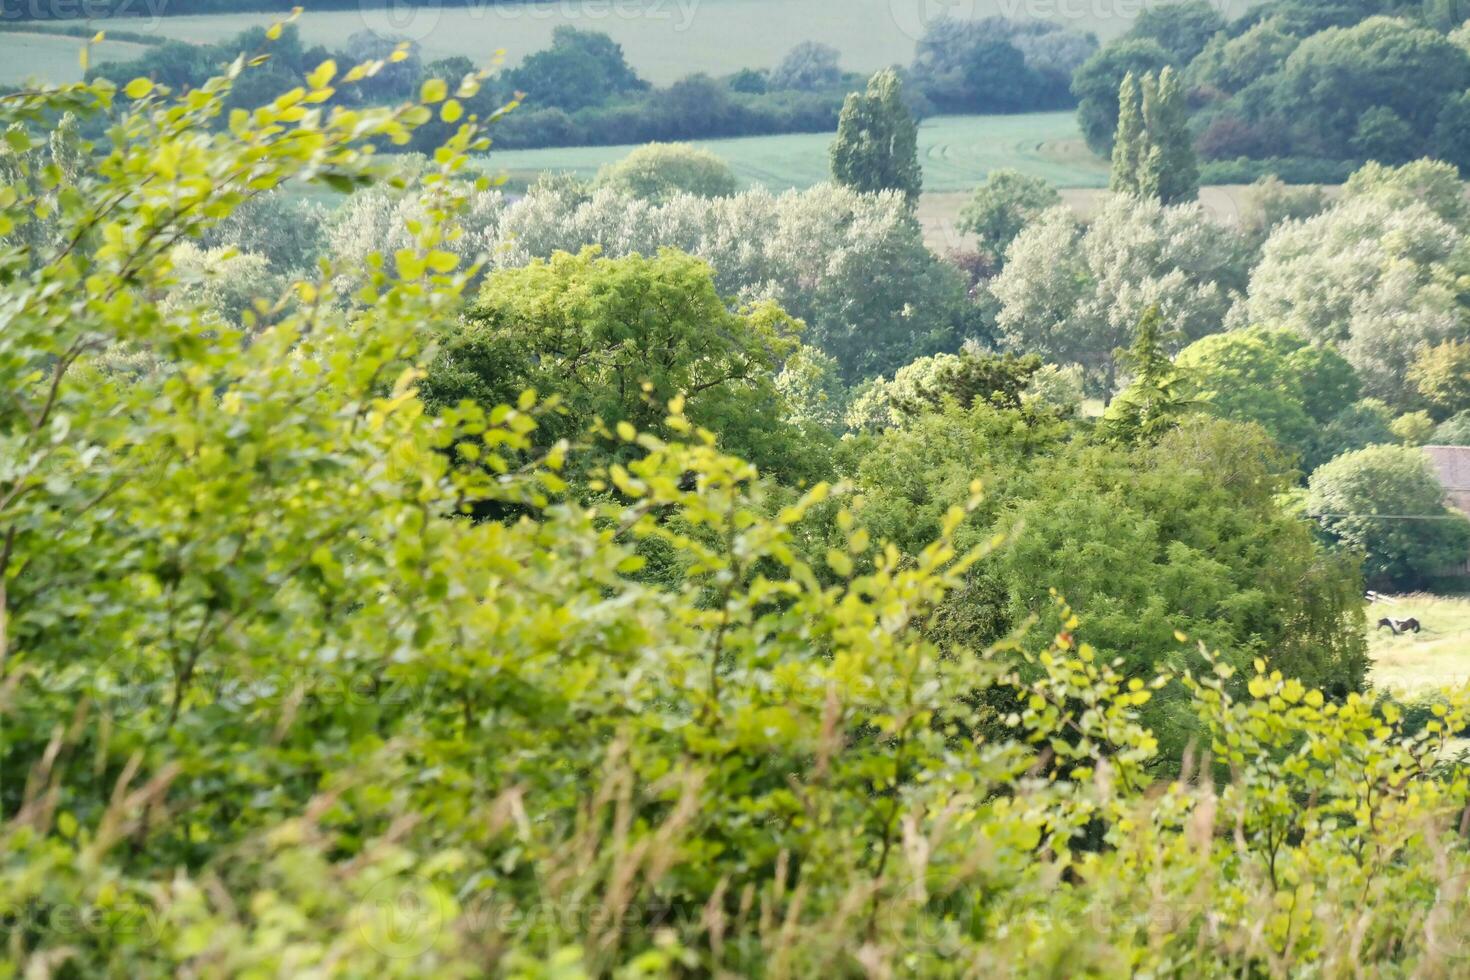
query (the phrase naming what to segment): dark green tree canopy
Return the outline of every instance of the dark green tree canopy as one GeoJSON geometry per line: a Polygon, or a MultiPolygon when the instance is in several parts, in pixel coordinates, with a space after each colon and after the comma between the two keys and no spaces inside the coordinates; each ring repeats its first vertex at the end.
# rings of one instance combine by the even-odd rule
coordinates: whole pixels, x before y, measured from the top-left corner
{"type": "Polygon", "coordinates": [[[1199,174],[1183,93],[1178,75],[1172,67],[1165,67],[1158,77],[1148,73],[1136,81],[1132,74],[1126,76],[1119,90],[1118,130],[1115,136],[1110,187],[1119,192],[1155,198],[1166,204],[1184,203],[1198,198],[1199,174]]]}
{"type": "MultiPolygon", "coordinates": [[[[1154,664],[1190,657],[1173,633],[1177,628],[1248,663],[1254,652],[1270,652],[1285,671],[1358,690],[1366,668],[1361,612],[1361,583],[1354,563],[1325,554],[1308,525],[1281,510],[1279,496],[1291,483],[1292,468],[1259,427],[1195,417],[1163,435],[1157,444],[1132,447],[1068,439],[1064,426],[1020,411],[978,403],[967,411],[954,403],[852,446],[851,473],[866,502],[860,518],[873,535],[907,549],[942,525],[945,513],[982,481],[986,500],[961,529],[960,541],[983,542],[1004,534],[1004,542],[939,610],[932,631],[941,642],[969,647],[999,639],[1037,615],[1037,636],[1059,628],[1042,582],[1052,582],[1067,595],[1086,596],[1076,633],[1106,656],[1123,656],[1131,673],[1147,675],[1154,664]]],[[[1165,699],[1150,709],[1170,740],[1185,744],[1195,723],[1165,699]]]]}
{"type": "Polygon", "coordinates": [[[895,70],[883,70],[869,80],[866,92],[849,94],[842,110],[837,135],[831,149],[831,172],[837,183],[862,192],[893,190],[902,193],[912,206],[916,204],[922,187],[922,174],[917,155],[917,125],[903,100],[902,83],[895,70]]]}
{"type": "Polygon", "coordinates": [[[1435,31],[1396,19],[1374,16],[1351,27],[1330,29],[1306,39],[1288,59],[1274,84],[1276,111],[1325,152],[1349,156],[1354,149],[1349,143],[1360,134],[1365,115],[1371,111],[1369,135],[1380,134],[1392,125],[1383,110],[1391,111],[1416,141],[1430,137],[1446,99],[1470,89],[1470,53],[1435,31]]]}
{"type": "Polygon", "coordinates": [[[1226,22],[1214,5],[1205,0],[1180,0],[1172,3],[1146,7],[1135,20],[1126,36],[1131,39],[1155,41],[1164,51],[1172,64],[1181,69],[1197,56],[1216,33],[1225,30],[1226,22]]]}
{"type": "Polygon", "coordinates": [[[1079,68],[1073,79],[1072,90],[1078,101],[1079,122],[1088,145],[1095,153],[1105,155],[1110,152],[1118,125],[1119,104],[1118,95],[1125,78],[1130,74],[1140,78],[1146,74],[1159,72],[1170,64],[1168,53],[1156,42],[1150,39],[1118,41],[1101,49],[1079,68]]]}
{"type": "Polygon", "coordinates": [[[718,434],[723,445],[738,449],[754,462],[790,478],[806,477],[821,469],[821,453],[808,453],[801,431],[782,422],[784,411],[773,380],[784,358],[795,350],[799,325],[772,304],[732,313],[717,293],[707,264],[669,249],[654,257],[603,258],[595,248],[491,275],[463,323],[448,333],[423,385],[425,403],[440,411],[468,401],[484,404],[505,402],[509,393],[533,389],[545,397],[556,396],[565,410],[542,427],[546,437],[582,440],[598,419],[609,426],[626,421],[646,431],[661,431],[669,400],[684,394],[688,418],[718,434]]]}
{"type": "Polygon", "coordinates": [[[1326,425],[1358,397],[1359,384],[1351,365],[1330,346],[1314,346],[1293,331],[1281,329],[1255,327],[1207,336],[1182,350],[1175,364],[1189,379],[1202,408],[1221,417],[1258,424],[1288,452],[1308,458],[1326,425]]]}
{"type": "Polygon", "coordinates": [[[520,66],[508,73],[508,84],[526,93],[534,105],[552,106],[570,111],[602,103],[620,94],[645,90],[648,86],[628,64],[621,47],[604,33],[580,30],[563,24],[554,30],[552,46],[529,56],[520,66]]]}
{"type": "Polygon", "coordinates": [[[1178,370],[1166,350],[1166,327],[1160,307],[1155,306],[1146,311],[1137,325],[1132,345],[1120,360],[1122,366],[1132,377],[1130,384],[1109,405],[1102,424],[1102,432],[1109,439],[1127,445],[1155,442],[1177,425],[1184,415],[1196,405],[1188,377],[1178,370]]]}
{"type": "Polygon", "coordinates": [[[1321,466],[1311,477],[1307,502],[1309,511],[1332,540],[1363,557],[1365,573],[1372,584],[1401,589],[1422,588],[1433,576],[1446,574],[1470,558],[1470,520],[1446,506],[1444,490],[1427,456],[1421,449],[1380,444],[1345,454],[1321,466]]]}

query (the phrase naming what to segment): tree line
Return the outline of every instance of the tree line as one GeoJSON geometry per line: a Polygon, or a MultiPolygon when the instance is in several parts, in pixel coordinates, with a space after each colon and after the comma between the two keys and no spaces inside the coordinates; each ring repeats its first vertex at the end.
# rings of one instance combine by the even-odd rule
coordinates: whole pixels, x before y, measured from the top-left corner
{"type": "Polygon", "coordinates": [[[1470,163],[1470,35],[1466,29],[1470,11],[1452,0],[1413,0],[1327,4],[1282,0],[1254,5],[1249,12],[1229,23],[1204,0],[1192,0],[1145,10],[1125,35],[1103,47],[1076,71],[1073,83],[1082,129],[1094,152],[1108,153],[1118,124],[1117,90],[1125,77],[1173,71],[1187,96],[1190,133],[1212,182],[1235,182],[1271,173],[1301,182],[1339,182],[1355,166],[1369,160],[1396,166],[1428,155],[1462,167],[1470,163]]]}
{"type": "MultiPolygon", "coordinates": [[[[554,31],[551,45],[487,80],[466,108],[485,117],[518,97],[524,103],[497,128],[496,144],[507,149],[658,141],[829,131],[836,126],[846,95],[863,84],[862,77],[841,69],[839,51],[817,41],[798,44],[770,69],[747,69],[719,78],[696,72],[665,87],[651,86],[628,64],[622,49],[605,34],[563,26],[554,31]]],[[[1067,108],[1074,104],[1068,88],[1071,71],[1096,49],[1095,39],[1050,25],[993,18],[972,23],[936,22],[919,44],[913,66],[905,71],[908,108],[920,118],[937,112],[1015,112],[1067,108]]],[[[144,77],[175,86],[198,86],[241,52],[262,53],[262,30],[256,29],[211,46],[165,41],[130,62],[97,65],[92,76],[144,77]]],[[[363,30],[349,39],[340,53],[303,45],[297,33],[271,47],[272,70],[250,80],[251,90],[235,97],[247,101],[291,90],[329,53],[346,63],[390,53],[400,41],[363,30]]],[[[411,43],[407,58],[353,96],[383,103],[407,97],[425,77],[459,78],[476,71],[474,59],[454,57],[426,63],[411,43]]],[[[443,126],[427,128],[416,136],[415,149],[430,152],[447,133],[443,126]]]]}

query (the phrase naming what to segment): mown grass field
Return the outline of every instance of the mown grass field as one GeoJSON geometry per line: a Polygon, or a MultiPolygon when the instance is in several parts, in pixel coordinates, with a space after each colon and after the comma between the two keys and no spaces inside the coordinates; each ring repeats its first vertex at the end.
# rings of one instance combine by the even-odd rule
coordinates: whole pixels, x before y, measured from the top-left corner
{"type": "Polygon", "coordinates": [[[1370,680],[1375,687],[1409,696],[1431,689],[1470,683],[1470,599],[1421,595],[1399,597],[1369,604],[1370,650],[1373,661],[1370,680]],[[1422,625],[1421,633],[1393,636],[1387,629],[1375,630],[1372,625],[1383,617],[1419,619],[1422,625]]]}
{"type": "MultiPolygon", "coordinates": [[[[54,83],[64,83],[78,80],[83,76],[79,54],[85,43],[83,38],[36,33],[0,32],[0,85],[16,85],[35,78],[54,83]]],[[[148,50],[147,46],[129,42],[105,41],[93,47],[92,56],[93,64],[108,60],[131,60],[148,50]]]]}
{"type": "MultiPolygon", "coordinates": [[[[1085,150],[1073,113],[1060,112],[999,116],[947,116],[925,120],[919,133],[926,192],[966,192],[996,168],[1013,167],[1043,177],[1061,187],[1104,187],[1107,182],[1107,164],[1085,150]]],[[[745,186],[763,185],[774,190],[808,187],[829,179],[829,149],[834,134],[814,133],[703,141],[697,143],[727,161],[745,186]]],[[[601,166],[627,156],[633,146],[606,146],[490,152],[487,167],[507,175],[514,186],[546,171],[570,172],[591,178],[601,166]]]]}
{"type": "MultiPolygon", "coordinates": [[[[1126,31],[1142,4],[1074,4],[1075,17],[1065,4],[1028,5],[1020,0],[824,0],[557,0],[509,5],[473,3],[465,7],[416,11],[375,9],[313,12],[300,19],[303,36],[310,42],[337,46],[363,28],[407,36],[420,42],[428,59],[460,54],[485,62],[496,49],[505,49],[509,63],[548,45],[554,27],[564,24],[607,33],[624,46],[631,64],[650,81],[665,83],[692,72],[728,73],[743,67],[773,66],[795,43],[814,39],[842,51],[844,66],[853,71],[871,71],[890,64],[908,62],[927,22],[942,13],[963,19],[1001,15],[1025,19],[1031,13],[1107,40],[1126,31]]],[[[130,30],[155,30],[168,37],[195,42],[215,42],[250,26],[272,22],[274,15],[254,13],[123,19],[114,22],[130,30]]],[[[1231,16],[1250,7],[1252,0],[1221,0],[1215,5],[1231,16]]]]}

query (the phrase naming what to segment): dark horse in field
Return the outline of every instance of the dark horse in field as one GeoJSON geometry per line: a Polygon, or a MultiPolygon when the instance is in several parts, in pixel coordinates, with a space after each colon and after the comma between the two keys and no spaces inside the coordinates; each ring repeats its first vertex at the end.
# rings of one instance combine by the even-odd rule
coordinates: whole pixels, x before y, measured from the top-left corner
{"type": "Polygon", "coordinates": [[[1383,618],[1378,621],[1377,626],[1378,630],[1387,626],[1395,636],[1406,632],[1419,633],[1422,626],[1416,618],[1399,619],[1383,618]]]}

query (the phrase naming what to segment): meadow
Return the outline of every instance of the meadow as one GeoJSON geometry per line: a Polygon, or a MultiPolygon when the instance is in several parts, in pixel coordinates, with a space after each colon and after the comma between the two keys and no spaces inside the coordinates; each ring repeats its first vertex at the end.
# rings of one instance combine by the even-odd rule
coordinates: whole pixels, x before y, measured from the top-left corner
{"type": "MultiPolygon", "coordinates": [[[[623,45],[633,66],[650,81],[664,85],[697,70],[719,76],[746,67],[770,67],[799,41],[819,41],[839,49],[847,70],[869,72],[894,63],[908,63],[929,20],[943,12],[964,19],[997,15],[1055,20],[1070,28],[1095,32],[1104,42],[1126,31],[1142,4],[1132,0],[1106,0],[1074,5],[1016,0],[964,0],[944,5],[922,0],[563,0],[555,2],[497,5],[480,3],[452,9],[378,9],[312,12],[300,19],[302,33],[307,42],[339,47],[350,35],[365,29],[418,40],[427,60],[461,54],[486,63],[502,48],[509,64],[548,45],[554,28],[563,24],[604,32],[623,45]]],[[[279,17],[269,12],[151,18],[135,17],[98,21],[98,26],[157,33],[168,38],[199,43],[223,40],[250,26],[266,25],[279,17]]],[[[0,65],[10,66],[12,45],[23,48],[12,34],[0,37],[0,65]]],[[[1218,6],[1230,16],[1250,7],[1248,0],[1226,0],[1218,6]]]]}
{"type": "MultiPolygon", "coordinates": [[[[80,53],[85,41],[81,38],[40,33],[0,32],[0,85],[16,85],[34,77],[57,83],[77,81],[82,77],[80,53]]],[[[93,47],[92,58],[94,62],[132,60],[149,50],[145,45],[128,42],[109,40],[93,47]]]]}
{"type": "MultiPolygon", "coordinates": [[[[1055,112],[998,116],[947,116],[928,119],[919,128],[919,149],[927,192],[968,192],[991,170],[1010,166],[1040,176],[1063,188],[1099,188],[1107,185],[1107,164],[1085,150],[1072,112],[1055,112]]],[[[813,133],[703,141],[696,143],[726,160],[744,186],[763,185],[773,190],[800,189],[828,180],[831,133],[813,133]]],[[[633,146],[606,146],[505,151],[491,151],[488,166],[496,172],[506,174],[512,187],[527,181],[542,171],[570,172],[587,179],[595,175],[598,169],[627,155],[633,146]]]]}
{"type": "Polygon", "coordinates": [[[1370,646],[1373,667],[1370,678],[1376,687],[1401,695],[1413,695],[1431,689],[1462,685],[1470,681],[1470,599],[1416,594],[1383,599],[1368,606],[1370,646]],[[1422,632],[1394,636],[1386,629],[1373,629],[1373,624],[1383,617],[1420,619],[1422,632]]]}

